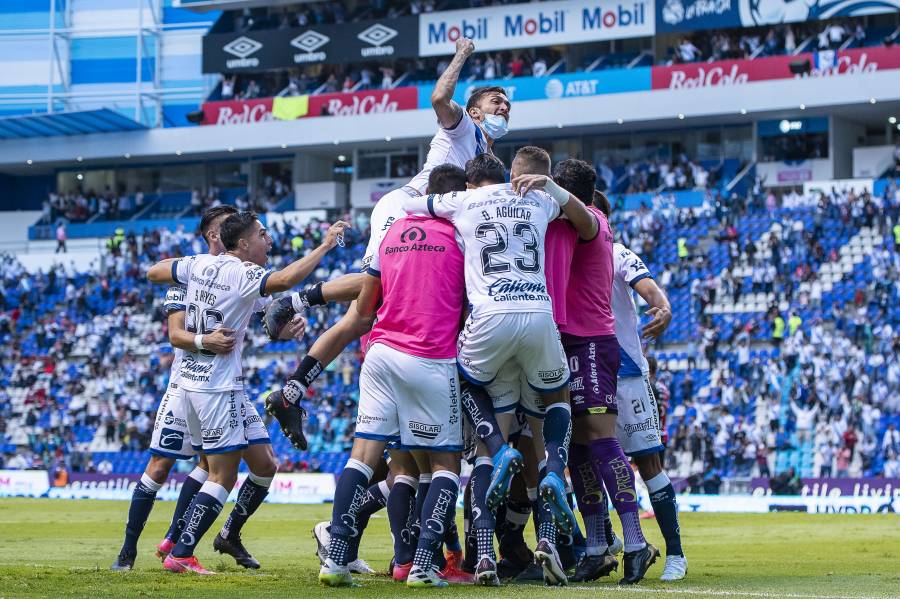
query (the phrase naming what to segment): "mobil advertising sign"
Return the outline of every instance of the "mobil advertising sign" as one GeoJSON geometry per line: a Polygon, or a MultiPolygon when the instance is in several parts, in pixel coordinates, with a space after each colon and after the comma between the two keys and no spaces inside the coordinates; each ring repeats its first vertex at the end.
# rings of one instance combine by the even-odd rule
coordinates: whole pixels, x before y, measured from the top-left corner
{"type": "Polygon", "coordinates": [[[463,36],[473,39],[479,51],[509,49],[650,36],[654,33],[655,10],[652,0],[570,0],[558,2],[515,4],[487,8],[426,13],[420,15],[419,32],[419,56],[447,55],[454,53],[456,40],[463,36]]]}

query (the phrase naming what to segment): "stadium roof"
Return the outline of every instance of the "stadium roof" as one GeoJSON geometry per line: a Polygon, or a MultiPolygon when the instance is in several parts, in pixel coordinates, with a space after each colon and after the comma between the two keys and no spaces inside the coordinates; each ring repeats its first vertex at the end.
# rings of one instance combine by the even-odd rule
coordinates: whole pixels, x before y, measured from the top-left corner
{"type": "Polygon", "coordinates": [[[37,115],[4,117],[0,119],[0,140],[79,135],[98,133],[107,133],[147,129],[147,127],[110,109],[105,109],[37,115]]]}

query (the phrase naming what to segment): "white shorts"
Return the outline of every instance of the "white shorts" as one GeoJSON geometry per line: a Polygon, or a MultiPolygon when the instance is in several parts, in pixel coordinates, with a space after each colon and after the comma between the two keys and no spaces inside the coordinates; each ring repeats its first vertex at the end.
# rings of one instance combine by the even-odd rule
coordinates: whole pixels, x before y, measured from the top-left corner
{"type": "MultiPolygon", "coordinates": [[[[510,361],[523,375],[524,385],[540,393],[560,390],[568,385],[570,372],[558,330],[551,314],[542,312],[518,312],[514,313],[496,313],[479,316],[470,315],[458,337],[458,364],[464,377],[474,383],[487,387],[490,394],[490,386],[510,361]]],[[[512,408],[519,400],[503,399],[507,410],[512,408]]],[[[511,373],[507,378],[507,385],[514,384],[511,373]]],[[[498,394],[506,390],[499,388],[498,394]]],[[[496,404],[495,409],[502,411],[496,404]]]]}
{"type": "Polygon", "coordinates": [[[617,437],[626,455],[635,456],[659,452],[665,449],[661,441],[657,404],[648,377],[635,377],[617,378],[617,437]]]}
{"type": "Polygon", "coordinates": [[[191,459],[197,454],[192,445],[200,445],[192,442],[192,438],[188,428],[187,417],[187,407],[184,398],[184,392],[176,383],[169,385],[165,392],[158,408],[151,438],[150,449],[151,454],[166,458],[183,459],[191,459]]]}
{"type": "Polygon", "coordinates": [[[255,407],[242,389],[233,391],[210,392],[184,391],[187,409],[187,421],[191,436],[194,440],[194,449],[207,454],[218,454],[242,450],[251,444],[270,443],[268,433],[255,407]],[[197,438],[202,441],[201,445],[196,444],[197,438]]]}
{"type": "Polygon", "coordinates": [[[493,382],[485,386],[491,398],[495,412],[505,412],[517,409],[525,414],[537,418],[544,418],[545,409],[540,393],[531,387],[527,382],[524,371],[513,359],[502,366],[493,382]]]}
{"type": "Polygon", "coordinates": [[[395,442],[397,448],[407,450],[424,449],[440,451],[463,451],[462,422],[458,380],[454,361],[421,358],[404,353],[381,343],[376,343],[368,351],[360,373],[360,394],[355,436],[359,438],[395,442]]]}
{"type": "Polygon", "coordinates": [[[370,217],[370,238],[363,258],[361,270],[365,271],[378,251],[387,231],[394,221],[406,216],[406,212],[402,208],[402,203],[410,197],[418,197],[418,192],[411,187],[403,187],[391,191],[381,197],[375,205],[370,217]]]}

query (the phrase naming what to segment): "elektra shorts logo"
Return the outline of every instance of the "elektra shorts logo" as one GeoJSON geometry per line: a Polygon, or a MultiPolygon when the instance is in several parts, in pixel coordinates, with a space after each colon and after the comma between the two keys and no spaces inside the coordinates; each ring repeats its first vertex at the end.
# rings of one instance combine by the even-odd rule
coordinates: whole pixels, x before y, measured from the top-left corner
{"type": "Polygon", "coordinates": [[[226,66],[229,68],[237,68],[258,67],[260,63],[259,58],[250,58],[250,56],[260,50],[264,46],[259,42],[246,36],[241,36],[222,47],[223,51],[236,57],[235,59],[226,60],[226,66]]]}
{"type": "Polygon", "coordinates": [[[373,46],[369,48],[362,48],[360,51],[361,56],[365,57],[380,56],[389,56],[394,54],[395,50],[392,45],[384,45],[398,35],[398,31],[377,22],[357,35],[358,40],[373,46]]]}
{"type": "Polygon", "coordinates": [[[289,44],[304,52],[294,54],[293,59],[295,63],[317,62],[325,60],[327,56],[325,52],[315,52],[320,48],[331,42],[329,37],[313,30],[308,30],[291,40],[289,44]]]}

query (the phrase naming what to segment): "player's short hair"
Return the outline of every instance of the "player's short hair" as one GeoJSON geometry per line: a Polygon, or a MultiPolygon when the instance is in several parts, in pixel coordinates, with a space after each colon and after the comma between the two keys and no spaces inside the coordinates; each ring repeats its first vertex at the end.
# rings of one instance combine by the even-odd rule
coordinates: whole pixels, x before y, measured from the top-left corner
{"type": "Polygon", "coordinates": [[[473,90],[466,103],[466,113],[473,107],[478,107],[478,104],[483,97],[491,93],[498,93],[507,96],[505,88],[498,86],[485,86],[481,87],[478,87],[473,90]]]}
{"type": "Polygon", "coordinates": [[[251,229],[258,219],[258,215],[252,211],[243,211],[233,213],[224,220],[220,228],[220,238],[227,251],[237,249],[239,239],[245,236],[251,229]]]}
{"type": "Polygon", "coordinates": [[[220,217],[230,215],[238,212],[234,206],[223,204],[221,205],[210,208],[204,212],[201,218],[198,229],[199,234],[209,243],[208,234],[213,222],[220,217]]]}
{"type": "Polygon", "coordinates": [[[429,175],[427,189],[427,194],[442,194],[454,191],[465,191],[467,178],[466,171],[456,165],[448,164],[443,164],[434,168],[429,175]]]}
{"type": "Polygon", "coordinates": [[[606,217],[609,218],[612,210],[611,203],[606,195],[602,192],[598,190],[594,190],[594,204],[597,208],[601,210],[606,217]]]}
{"type": "Polygon", "coordinates": [[[547,151],[542,148],[535,146],[524,146],[518,150],[513,160],[517,167],[515,170],[517,175],[527,174],[550,175],[551,169],[551,159],[547,151]]]}
{"type": "Polygon", "coordinates": [[[492,154],[481,154],[469,160],[466,164],[465,173],[467,182],[475,187],[484,184],[498,184],[506,181],[505,167],[502,161],[492,154]]]}
{"type": "Polygon", "coordinates": [[[594,198],[594,193],[597,174],[593,166],[586,161],[570,158],[557,163],[553,169],[553,178],[555,182],[587,205],[591,204],[594,198]]]}

